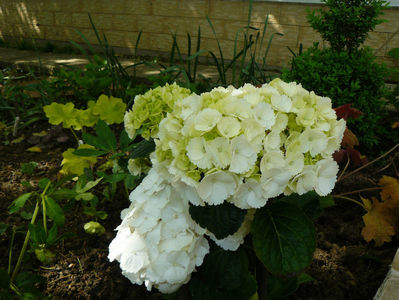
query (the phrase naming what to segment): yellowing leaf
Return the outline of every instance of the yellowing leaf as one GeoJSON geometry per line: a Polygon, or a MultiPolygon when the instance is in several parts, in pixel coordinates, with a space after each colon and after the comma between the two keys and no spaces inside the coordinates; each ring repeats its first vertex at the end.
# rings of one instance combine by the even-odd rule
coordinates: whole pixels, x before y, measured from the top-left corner
{"type": "Polygon", "coordinates": [[[37,146],[32,146],[34,147],[31,147],[27,149],[26,150],[26,151],[33,152],[38,152],[36,153],[42,152],[42,149],[41,148],[37,146]]]}
{"type": "MultiPolygon", "coordinates": [[[[380,194],[382,200],[388,202],[386,201],[394,202],[389,204],[393,205],[396,204],[396,206],[399,206],[399,180],[395,178],[387,176],[384,176],[380,179],[379,184],[382,188],[382,190],[380,194]]],[[[399,215],[398,218],[399,220],[399,215]]]]}
{"type": "MultiPolygon", "coordinates": [[[[73,152],[77,149],[69,148],[68,149],[68,150],[62,153],[64,158],[61,163],[62,167],[62,171],[63,170],[65,174],[72,174],[81,175],[84,173],[84,169],[89,167],[97,161],[97,157],[86,157],[74,155],[73,152]]],[[[85,144],[78,146],[78,149],[95,149],[92,146],[85,144]]]]}
{"type": "MultiPolygon", "coordinates": [[[[362,230],[361,234],[367,242],[369,242],[374,239],[376,246],[381,246],[385,242],[389,242],[392,240],[392,236],[395,235],[394,220],[393,212],[391,208],[387,203],[378,201],[376,198],[373,198],[371,209],[362,217],[364,222],[365,226],[362,230]]],[[[364,202],[371,201],[362,198],[362,201],[364,202]]]]}
{"type": "Polygon", "coordinates": [[[11,142],[12,144],[16,144],[22,142],[25,138],[25,136],[23,135],[18,138],[12,140],[11,142]]]}
{"type": "Polygon", "coordinates": [[[43,131],[34,133],[31,135],[35,136],[42,137],[47,135],[47,133],[44,129],[43,131]]]}
{"type": "Polygon", "coordinates": [[[99,115],[100,119],[105,121],[106,123],[111,124],[117,123],[118,124],[123,122],[124,118],[124,114],[126,110],[126,105],[121,99],[113,97],[109,97],[105,95],[101,95],[98,99],[97,102],[93,108],[93,114],[99,115]]]}
{"type": "Polygon", "coordinates": [[[95,106],[95,102],[93,101],[89,101],[88,104],[88,108],[85,110],[77,110],[77,117],[79,121],[79,123],[83,126],[90,127],[94,126],[97,122],[99,117],[97,116],[99,115],[94,114],[93,107],[95,106]]]}

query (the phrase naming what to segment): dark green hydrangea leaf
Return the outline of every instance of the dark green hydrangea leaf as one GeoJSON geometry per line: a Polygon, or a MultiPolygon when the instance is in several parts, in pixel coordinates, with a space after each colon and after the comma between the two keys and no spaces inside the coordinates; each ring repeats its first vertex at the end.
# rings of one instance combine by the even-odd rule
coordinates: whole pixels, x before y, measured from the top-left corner
{"type": "Polygon", "coordinates": [[[189,288],[194,300],[211,300],[230,299],[235,300],[248,299],[255,293],[257,288],[256,281],[249,271],[248,260],[247,254],[241,247],[236,251],[226,251],[214,245],[209,253],[205,258],[203,263],[197,272],[193,274],[193,278],[191,279],[189,288]]]}
{"type": "Polygon", "coordinates": [[[257,211],[251,229],[253,237],[253,243],[255,252],[257,256],[271,273],[280,274],[298,272],[305,268],[311,262],[316,245],[315,230],[313,223],[299,207],[286,202],[278,201],[257,211]]]}
{"type": "Polygon", "coordinates": [[[230,235],[235,233],[240,227],[242,223],[247,212],[246,210],[243,210],[228,202],[224,202],[224,203],[220,205],[216,205],[196,206],[190,204],[189,211],[192,218],[195,221],[202,227],[207,229],[213,233],[217,239],[222,239],[230,235]]]}

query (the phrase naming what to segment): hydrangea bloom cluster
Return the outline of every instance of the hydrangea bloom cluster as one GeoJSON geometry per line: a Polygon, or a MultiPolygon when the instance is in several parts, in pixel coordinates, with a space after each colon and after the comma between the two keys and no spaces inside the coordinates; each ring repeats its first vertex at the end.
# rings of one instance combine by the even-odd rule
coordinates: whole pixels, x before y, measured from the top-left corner
{"type": "Polygon", "coordinates": [[[345,128],[345,120],[337,120],[329,98],[317,96],[314,92],[309,92],[296,83],[286,83],[278,78],[259,88],[247,84],[238,90],[232,87],[215,89],[199,96],[195,94],[174,103],[174,108],[160,123],[156,141],[156,150],[152,158],[153,165],[163,164],[173,176],[175,181],[181,181],[193,188],[198,196],[189,199],[193,205],[218,205],[227,200],[242,209],[259,208],[265,205],[268,199],[284,194],[296,193],[300,195],[313,190],[323,196],[331,192],[335,183],[338,166],[331,156],[339,148],[345,128]]]}
{"type": "MultiPolygon", "coordinates": [[[[331,156],[339,148],[345,128],[345,121],[337,119],[329,98],[320,97],[302,88],[301,84],[289,83],[277,79],[258,88],[248,84],[238,89],[233,87],[219,88],[200,95],[192,94],[176,85],[159,88],[157,92],[149,92],[142,102],[125,115],[125,129],[132,137],[136,129],[143,128],[146,138],[153,137],[157,147],[151,155],[152,168],[145,179],[130,195],[132,205],[122,212],[122,221],[116,237],[111,244],[109,258],[120,262],[123,274],[134,283],[140,284],[144,282],[149,290],[153,286],[166,293],[173,292],[190,279],[190,274],[201,264],[209,248],[205,235],[209,236],[218,245],[226,250],[236,251],[250,230],[255,209],[265,206],[268,200],[281,194],[288,195],[292,193],[302,194],[314,190],[320,195],[328,195],[335,184],[338,167],[331,156]],[[198,206],[223,204],[226,200],[239,208],[248,210],[243,222],[237,232],[222,239],[217,239],[213,233],[194,222],[189,214],[189,203],[198,206]],[[163,107],[166,111],[159,111],[159,107],[163,107]],[[154,117],[151,109],[155,109],[154,117]]],[[[128,169],[136,175],[144,170],[138,161],[131,161],[128,169]]]]}
{"type": "Polygon", "coordinates": [[[137,129],[141,128],[142,132],[141,135],[148,140],[151,136],[153,138],[157,135],[159,122],[165,117],[167,112],[171,112],[174,106],[174,103],[190,95],[191,94],[190,90],[180,87],[175,83],[171,85],[167,84],[162,87],[160,86],[147,92],[142,95],[137,95],[134,100],[134,104],[131,110],[126,113],[124,119],[125,129],[131,139],[133,138],[137,129]]]}
{"type": "Polygon", "coordinates": [[[120,264],[123,275],[134,283],[139,284],[144,283],[149,291],[154,286],[164,293],[171,293],[175,291],[183,284],[188,282],[195,267],[201,265],[204,257],[209,251],[209,245],[203,234],[199,234],[193,229],[192,220],[188,211],[188,200],[182,198],[178,187],[174,187],[165,179],[168,175],[158,169],[153,168],[139,186],[131,193],[130,198],[132,202],[129,208],[123,210],[121,214],[122,222],[118,228],[117,236],[111,243],[109,247],[109,258],[112,262],[115,258],[120,264]]]}

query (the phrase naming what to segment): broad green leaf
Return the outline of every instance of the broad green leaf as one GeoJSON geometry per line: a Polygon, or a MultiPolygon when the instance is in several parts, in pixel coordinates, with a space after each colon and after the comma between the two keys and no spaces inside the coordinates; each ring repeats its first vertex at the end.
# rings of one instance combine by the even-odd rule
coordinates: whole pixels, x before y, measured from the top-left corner
{"type": "MultiPolygon", "coordinates": [[[[62,167],[62,170],[67,174],[73,174],[80,175],[84,174],[84,169],[89,167],[95,163],[96,163],[97,159],[96,157],[87,157],[79,156],[72,153],[77,149],[69,148],[67,149],[68,150],[63,152],[63,159],[61,163],[62,167]]],[[[83,144],[78,147],[78,149],[87,149],[92,148],[92,146],[87,144],[83,144]]]]}
{"type": "Polygon", "coordinates": [[[105,145],[105,148],[101,148],[104,150],[112,151],[116,151],[116,138],[114,134],[110,128],[104,121],[100,120],[97,123],[96,127],[96,131],[97,137],[98,138],[102,141],[101,144],[105,145]]]}
{"type": "Polygon", "coordinates": [[[117,174],[113,174],[105,176],[104,177],[104,182],[107,183],[116,183],[121,181],[125,179],[128,174],[126,173],[115,173],[117,174]]]}
{"type": "Polygon", "coordinates": [[[30,273],[26,272],[21,272],[16,276],[15,283],[18,288],[23,292],[28,291],[36,290],[37,289],[33,286],[37,283],[43,282],[43,278],[35,274],[30,273]]]}
{"type": "Polygon", "coordinates": [[[97,222],[92,221],[85,224],[84,225],[84,231],[85,229],[86,233],[91,234],[101,235],[105,233],[105,229],[101,224],[97,222]]]}
{"type": "Polygon", "coordinates": [[[136,144],[135,143],[135,147],[131,152],[129,156],[131,158],[135,158],[144,157],[148,155],[155,150],[155,142],[152,140],[142,140],[142,141],[136,144]]]}
{"type": "Polygon", "coordinates": [[[334,206],[335,204],[334,198],[330,195],[326,196],[324,196],[319,198],[320,203],[320,207],[323,209],[334,206]]]}
{"type": "Polygon", "coordinates": [[[196,206],[190,204],[189,212],[193,220],[197,222],[200,226],[207,229],[213,233],[217,239],[222,239],[230,235],[235,233],[240,227],[242,223],[247,212],[246,210],[243,210],[228,202],[224,202],[224,203],[220,205],[216,205],[196,206]]]}
{"type": "Polygon", "coordinates": [[[81,194],[86,192],[97,185],[103,178],[101,177],[93,181],[89,181],[82,187],[80,187],[76,186],[75,189],[78,194],[81,194]]]}
{"type": "Polygon", "coordinates": [[[10,280],[7,270],[3,269],[0,269],[0,289],[3,289],[8,290],[9,286],[10,280]]]}
{"type": "Polygon", "coordinates": [[[55,190],[55,191],[51,193],[51,197],[56,201],[73,199],[77,194],[76,191],[70,189],[64,188],[60,188],[62,189],[55,190]]]}
{"type": "Polygon", "coordinates": [[[89,216],[99,218],[103,220],[107,218],[108,216],[108,214],[104,211],[98,211],[93,207],[84,207],[84,213],[89,216]]]}
{"type": "Polygon", "coordinates": [[[312,222],[298,206],[285,202],[280,201],[258,210],[255,215],[251,230],[252,232],[254,249],[257,256],[271,273],[276,274],[280,274],[298,272],[308,266],[312,259],[316,244],[315,235],[315,229],[312,222]]]}
{"type": "Polygon", "coordinates": [[[76,195],[75,198],[77,200],[90,201],[96,196],[93,193],[89,192],[84,192],[86,193],[81,193],[76,195]]]}
{"type": "Polygon", "coordinates": [[[119,142],[121,151],[127,151],[128,146],[131,141],[125,129],[123,129],[120,135],[119,142]]]}
{"type": "Polygon", "coordinates": [[[320,204],[320,198],[321,198],[316,192],[312,191],[302,195],[294,194],[279,199],[275,202],[281,201],[289,203],[296,205],[302,209],[303,211],[309,218],[314,219],[322,215],[323,211],[320,204]]]}
{"type": "Polygon", "coordinates": [[[196,273],[194,273],[190,283],[189,288],[194,300],[203,300],[238,299],[249,299],[255,293],[257,288],[255,279],[249,271],[248,258],[245,251],[241,248],[236,251],[226,251],[218,247],[211,247],[211,251],[204,259],[203,263],[196,273]]]}
{"type": "Polygon", "coordinates": [[[93,149],[78,149],[76,150],[75,151],[71,153],[78,156],[100,156],[105,154],[109,152],[101,150],[93,149]]]}
{"type": "Polygon", "coordinates": [[[42,224],[40,223],[36,224],[30,224],[28,225],[30,234],[30,238],[32,241],[33,242],[37,244],[44,244],[46,241],[46,236],[44,228],[42,224]]]}
{"type": "Polygon", "coordinates": [[[303,272],[299,275],[298,276],[298,280],[297,278],[298,284],[299,285],[303,283],[308,282],[309,282],[314,280],[314,278],[308,274],[303,272]]]}
{"type": "Polygon", "coordinates": [[[282,299],[286,297],[295,291],[298,287],[298,281],[297,276],[291,277],[286,279],[280,278],[273,276],[268,276],[267,279],[267,297],[265,297],[269,300],[277,300],[282,299]]]}
{"type": "Polygon", "coordinates": [[[103,120],[109,124],[113,124],[115,123],[119,124],[123,122],[124,116],[126,109],[126,105],[121,99],[117,98],[111,96],[109,97],[105,95],[101,95],[98,99],[93,109],[93,113],[100,116],[99,117],[103,120]]]}
{"type": "Polygon", "coordinates": [[[44,190],[50,180],[51,179],[45,178],[41,178],[38,183],[38,187],[42,190],[44,190]]]}
{"type": "Polygon", "coordinates": [[[134,176],[130,174],[128,174],[125,178],[124,183],[125,181],[125,185],[128,190],[132,190],[133,189],[137,186],[138,182],[138,177],[134,176]]]}
{"type": "Polygon", "coordinates": [[[33,215],[33,213],[31,212],[23,211],[22,210],[20,214],[23,219],[27,220],[31,220],[31,219],[33,215]]]}
{"type": "Polygon", "coordinates": [[[38,248],[34,250],[36,257],[40,262],[46,265],[51,264],[55,261],[56,257],[56,254],[45,248],[38,248]]]}
{"type": "Polygon", "coordinates": [[[106,145],[101,139],[88,133],[83,133],[82,136],[83,141],[87,144],[92,146],[98,149],[106,149],[107,146],[106,145]]]}
{"type": "Polygon", "coordinates": [[[54,224],[50,230],[49,230],[47,235],[46,242],[47,245],[51,245],[55,243],[57,240],[58,228],[56,224],[54,224]]]}
{"type": "Polygon", "coordinates": [[[110,155],[109,160],[113,160],[117,158],[125,156],[125,153],[120,152],[116,152],[118,153],[114,153],[111,157],[110,155]]]}
{"type": "Polygon", "coordinates": [[[64,212],[57,202],[52,198],[47,196],[46,195],[45,199],[47,215],[54,221],[56,225],[60,227],[64,225],[65,221],[65,217],[64,212]]]}
{"type": "Polygon", "coordinates": [[[25,193],[13,201],[9,207],[9,212],[10,214],[14,213],[18,211],[24,206],[26,202],[30,197],[32,193],[25,193]]]}

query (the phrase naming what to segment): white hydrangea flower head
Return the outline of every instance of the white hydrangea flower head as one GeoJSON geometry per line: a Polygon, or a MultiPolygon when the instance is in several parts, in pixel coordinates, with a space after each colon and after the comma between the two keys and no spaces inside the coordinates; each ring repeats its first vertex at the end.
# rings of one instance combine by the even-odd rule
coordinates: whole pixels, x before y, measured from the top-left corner
{"type": "MultiPolygon", "coordinates": [[[[109,260],[116,260],[121,264],[122,273],[134,283],[146,285],[147,289],[155,287],[164,293],[171,293],[187,282],[195,268],[201,265],[205,256],[209,251],[209,245],[204,235],[208,235],[218,245],[224,249],[234,251],[242,244],[250,229],[255,209],[264,207],[269,199],[284,194],[296,193],[301,195],[313,190],[323,196],[331,192],[336,181],[338,166],[331,155],[339,149],[346,125],[344,120],[339,120],[331,106],[331,99],[319,96],[304,89],[300,84],[283,82],[280,78],[259,87],[247,84],[238,89],[232,86],[216,88],[209,92],[197,95],[175,85],[160,87],[136,98],[137,102],[130,111],[125,114],[125,128],[131,138],[137,129],[144,130],[143,138],[154,138],[156,149],[150,156],[152,168],[142,182],[131,194],[131,206],[121,213],[122,222],[115,237],[110,246],[109,260]],[[189,206],[222,205],[226,201],[248,212],[237,233],[218,240],[213,234],[196,223],[190,216],[189,206]]],[[[141,173],[139,161],[131,160],[128,165],[133,174],[141,173]]]]}
{"type": "Polygon", "coordinates": [[[196,266],[201,265],[204,257],[209,251],[208,241],[189,226],[193,222],[188,211],[188,199],[182,198],[178,187],[173,186],[165,177],[165,173],[157,169],[152,169],[143,181],[130,196],[132,202],[129,208],[123,211],[121,215],[123,219],[116,236],[109,246],[109,259],[118,261],[124,275],[133,283],[140,284],[144,283],[149,291],[154,286],[164,293],[171,293],[175,291],[182,285],[189,281],[190,277],[196,266]],[[149,185],[157,181],[157,188],[153,188],[149,185]]]}

